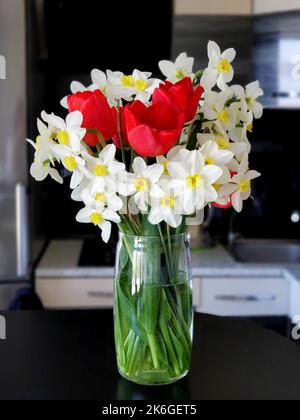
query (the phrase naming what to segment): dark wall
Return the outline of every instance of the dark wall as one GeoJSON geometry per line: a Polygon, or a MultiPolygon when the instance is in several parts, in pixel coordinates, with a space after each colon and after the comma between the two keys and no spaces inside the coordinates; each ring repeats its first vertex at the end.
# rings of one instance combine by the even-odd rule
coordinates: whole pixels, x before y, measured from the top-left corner
{"type": "Polygon", "coordinates": [[[237,56],[234,64],[235,72],[235,77],[234,82],[240,84],[248,83],[251,79],[252,65],[252,18],[247,16],[197,16],[185,15],[175,17],[174,25],[173,46],[173,57],[176,58],[181,52],[186,51],[190,56],[195,57],[195,69],[198,70],[206,68],[208,63],[207,52],[207,44],[209,40],[214,40],[219,44],[222,50],[233,47],[237,52],[237,56]]]}

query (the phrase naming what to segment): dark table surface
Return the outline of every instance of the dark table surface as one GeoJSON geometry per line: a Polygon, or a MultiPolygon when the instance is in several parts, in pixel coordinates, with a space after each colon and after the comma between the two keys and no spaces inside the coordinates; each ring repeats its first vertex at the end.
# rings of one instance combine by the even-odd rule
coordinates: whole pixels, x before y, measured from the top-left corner
{"type": "Polygon", "coordinates": [[[31,399],[130,400],[192,400],[215,399],[300,399],[300,348],[294,344],[275,334],[247,322],[204,315],[196,315],[192,370],[187,378],[171,386],[159,387],[144,387],[129,383],[119,376],[116,366],[113,339],[112,311],[78,311],[70,312],[60,311],[58,312],[12,312],[4,314],[7,321],[7,341],[0,341],[0,399],[31,399]]]}

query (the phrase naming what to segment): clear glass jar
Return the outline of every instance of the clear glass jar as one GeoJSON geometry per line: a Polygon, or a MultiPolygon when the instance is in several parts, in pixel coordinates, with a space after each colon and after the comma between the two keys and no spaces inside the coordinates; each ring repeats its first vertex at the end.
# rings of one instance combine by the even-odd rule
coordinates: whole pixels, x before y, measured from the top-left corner
{"type": "Polygon", "coordinates": [[[160,385],[172,383],[186,376],[190,368],[192,345],[193,313],[191,263],[189,244],[185,234],[165,237],[148,236],[142,237],[120,234],[116,260],[116,272],[114,292],[114,322],[115,340],[118,368],[121,375],[125,378],[133,382],[144,385],[160,385]]]}

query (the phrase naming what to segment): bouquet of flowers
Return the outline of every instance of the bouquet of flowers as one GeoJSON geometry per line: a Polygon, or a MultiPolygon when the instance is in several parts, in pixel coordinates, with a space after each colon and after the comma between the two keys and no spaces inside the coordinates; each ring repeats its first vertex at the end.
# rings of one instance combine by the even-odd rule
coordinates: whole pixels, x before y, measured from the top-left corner
{"type": "MultiPolygon", "coordinates": [[[[193,72],[194,59],[182,53],[175,62],[161,61],[158,66],[165,77],[164,81],[150,77],[151,73],[135,70],[129,75],[120,72],[92,70],[92,84],[87,88],[77,81],[71,84],[72,94],[62,99],[62,104],[69,112],[65,120],[55,115],[43,112],[38,122],[39,135],[35,141],[27,140],[35,148],[35,157],[30,173],[39,182],[48,176],[62,184],[61,167],[71,175],[72,199],[85,205],[75,218],[81,223],[90,223],[101,229],[103,241],[108,242],[111,232],[111,223],[117,223],[121,233],[133,237],[156,237],[160,239],[165,255],[167,269],[153,268],[147,280],[150,285],[157,284],[157,277],[167,285],[178,284],[178,255],[171,246],[172,236],[184,233],[188,218],[194,217],[208,205],[226,209],[232,206],[238,213],[242,210],[243,202],[251,196],[251,182],[261,174],[249,168],[248,157],[251,147],[247,134],[253,131],[253,120],[262,117],[263,108],[257,99],[264,94],[257,81],[245,87],[235,85],[229,87],[234,75],[232,64],[236,54],[233,48],[222,53],[218,45],[211,41],[208,45],[209,64],[205,70],[193,72]]],[[[153,288],[133,294],[129,289],[127,276],[118,290],[116,315],[118,319],[116,328],[119,365],[127,375],[142,368],[135,360],[138,354],[144,354],[143,358],[152,369],[159,369],[168,360],[169,371],[178,374],[186,370],[189,358],[181,356],[190,352],[191,342],[188,332],[191,326],[191,317],[181,316],[176,322],[173,315],[180,308],[185,314],[184,299],[176,291],[168,294],[153,288]],[[164,316],[170,332],[158,325],[164,316]],[[120,315],[118,308],[128,313],[120,315]],[[155,335],[160,327],[159,337],[155,335]]],[[[127,238],[125,245],[127,255],[123,259],[123,266],[133,279],[134,244],[127,238]]],[[[148,253],[152,265],[157,259],[161,265],[160,250],[154,246],[148,253]]]]}

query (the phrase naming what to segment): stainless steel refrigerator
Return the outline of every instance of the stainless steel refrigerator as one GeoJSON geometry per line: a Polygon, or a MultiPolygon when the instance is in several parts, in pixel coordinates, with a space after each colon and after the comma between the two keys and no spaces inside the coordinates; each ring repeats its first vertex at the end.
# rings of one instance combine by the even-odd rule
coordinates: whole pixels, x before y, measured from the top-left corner
{"type": "Polygon", "coordinates": [[[22,0],[0,0],[0,146],[0,310],[6,310],[19,289],[24,288],[29,280],[29,260],[27,198],[27,181],[28,177],[27,148],[25,141],[27,129],[26,124],[27,119],[26,64],[26,2],[22,0]]]}

